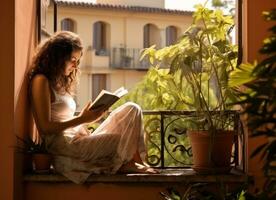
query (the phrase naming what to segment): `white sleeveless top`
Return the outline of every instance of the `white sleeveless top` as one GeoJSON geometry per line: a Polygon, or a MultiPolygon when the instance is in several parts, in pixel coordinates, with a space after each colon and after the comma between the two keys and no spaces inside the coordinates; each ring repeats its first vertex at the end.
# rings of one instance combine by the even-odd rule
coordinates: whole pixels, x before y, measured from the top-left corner
{"type": "MultiPolygon", "coordinates": [[[[67,93],[63,95],[54,90],[52,90],[55,96],[55,101],[51,103],[51,120],[54,121],[59,121],[57,122],[63,121],[74,118],[74,116],[76,109],[76,104],[73,98],[70,94],[67,93]]],[[[85,134],[89,134],[89,133],[85,126],[81,125],[76,127],[68,129],[64,131],[64,135],[70,137],[74,137],[76,133],[81,131],[81,132],[85,134]]]]}
{"type": "Polygon", "coordinates": [[[51,119],[54,121],[63,121],[73,117],[76,110],[76,104],[74,100],[71,95],[67,94],[67,93],[63,95],[60,94],[54,90],[52,90],[55,96],[55,101],[51,103],[51,119]]]}

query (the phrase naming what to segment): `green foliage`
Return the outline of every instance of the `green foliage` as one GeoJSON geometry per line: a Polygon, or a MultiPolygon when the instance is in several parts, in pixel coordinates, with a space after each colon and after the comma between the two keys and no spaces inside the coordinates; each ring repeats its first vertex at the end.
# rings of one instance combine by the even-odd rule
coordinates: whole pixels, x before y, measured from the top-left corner
{"type": "Polygon", "coordinates": [[[32,139],[28,137],[29,138],[22,138],[18,136],[16,136],[17,141],[17,145],[16,147],[17,151],[23,153],[31,154],[40,153],[45,154],[49,153],[47,151],[45,142],[43,140],[41,143],[37,143],[32,140],[32,139]]]}
{"type": "Polygon", "coordinates": [[[221,0],[212,0],[212,5],[215,7],[224,7],[226,4],[226,2],[221,0]]]}
{"type": "MultiPolygon", "coordinates": [[[[276,199],[276,187],[275,174],[270,174],[275,171],[275,167],[276,155],[276,25],[269,29],[272,34],[264,40],[263,46],[259,52],[267,55],[260,63],[248,64],[240,66],[237,73],[233,73],[231,77],[233,85],[237,87],[242,83],[244,88],[242,90],[236,89],[240,97],[238,104],[241,104],[244,108],[243,112],[247,117],[248,126],[252,132],[251,137],[264,136],[268,138],[267,142],[257,147],[251,156],[253,157],[259,154],[265,159],[264,172],[268,178],[264,191],[270,195],[271,199],[276,199]],[[243,77],[248,82],[240,82],[243,77]],[[238,73],[240,77],[236,77],[238,73]],[[251,76],[251,78],[247,78],[251,76]]],[[[276,9],[274,9],[269,12],[264,12],[264,15],[267,20],[276,20],[276,9]]]]}
{"type": "Polygon", "coordinates": [[[198,129],[205,129],[210,130],[219,129],[223,129],[227,126],[224,111],[229,109],[228,104],[233,100],[234,96],[232,91],[228,86],[228,82],[229,74],[235,67],[237,59],[237,46],[230,43],[229,33],[233,27],[233,20],[231,16],[225,16],[221,10],[209,10],[201,5],[197,5],[196,10],[193,16],[194,22],[185,32],[181,39],[176,44],[157,50],[154,45],[143,52],[142,58],[148,57],[151,64],[159,71],[161,67],[168,66],[169,70],[166,74],[167,79],[163,80],[161,84],[155,75],[154,77],[159,87],[156,89],[171,87],[164,93],[158,95],[156,101],[163,102],[161,101],[171,102],[169,108],[176,108],[176,105],[174,105],[172,99],[178,100],[182,109],[197,110],[197,116],[202,116],[197,122],[198,129]],[[214,118],[211,113],[213,111],[219,111],[219,115],[214,118]],[[172,82],[168,83],[169,78],[172,82]]]}
{"type": "Polygon", "coordinates": [[[186,85],[184,81],[180,81],[179,77],[177,77],[181,75],[176,73],[175,76],[169,73],[169,69],[160,69],[151,67],[147,74],[141,82],[137,84],[135,88],[129,92],[130,93],[120,100],[115,106],[116,107],[128,101],[132,101],[137,103],[141,106],[143,110],[190,110],[194,100],[190,98],[192,92],[184,85],[186,85]]]}
{"type": "Polygon", "coordinates": [[[161,195],[164,199],[169,200],[222,200],[220,199],[229,200],[242,200],[249,199],[247,200],[253,199],[251,200],[255,199],[253,198],[246,193],[242,188],[238,188],[235,190],[231,191],[227,191],[226,185],[222,184],[220,188],[221,189],[211,190],[207,183],[194,183],[196,184],[191,184],[187,185],[185,190],[182,195],[180,192],[173,188],[168,188],[166,192],[160,192],[161,195]]]}

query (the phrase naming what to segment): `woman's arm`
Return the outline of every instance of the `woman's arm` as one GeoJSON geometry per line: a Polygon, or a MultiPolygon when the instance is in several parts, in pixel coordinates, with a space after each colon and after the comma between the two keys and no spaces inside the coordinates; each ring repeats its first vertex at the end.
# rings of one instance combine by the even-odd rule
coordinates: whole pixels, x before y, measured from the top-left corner
{"type": "Polygon", "coordinates": [[[33,110],[35,120],[38,128],[41,132],[46,134],[51,133],[59,133],[68,128],[77,126],[83,123],[86,123],[94,121],[101,117],[104,111],[90,111],[89,108],[91,103],[88,103],[86,107],[82,111],[80,115],[74,118],[70,119],[66,121],[60,122],[51,121],[51,93],[48,79],[43,75],[36,75],[32,81],[31,94],[33,110]]]}

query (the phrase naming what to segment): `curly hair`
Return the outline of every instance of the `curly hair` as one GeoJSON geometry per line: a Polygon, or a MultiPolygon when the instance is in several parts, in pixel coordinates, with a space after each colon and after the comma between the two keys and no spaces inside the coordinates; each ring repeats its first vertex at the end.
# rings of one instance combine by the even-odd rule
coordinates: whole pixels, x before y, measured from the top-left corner
{"type": "Polygon", "coordinates": [[[83,48],[79,37],[77,34],[67,31],[61,31],[52,36],[39,46],[33,60],[30,73],[30,82],[34,76],[38,74],[42,74],[46,76],[49,81],[50,86],[57,91],[62,93],[67,92],[71,94],[73,93],[73,89],[77,82],[78,69],[73,70],[68,76],[64,76],[65,65],[66,67],[66,61],[70,60],[72,52],[77,51],[82,51],[83,48]]]}

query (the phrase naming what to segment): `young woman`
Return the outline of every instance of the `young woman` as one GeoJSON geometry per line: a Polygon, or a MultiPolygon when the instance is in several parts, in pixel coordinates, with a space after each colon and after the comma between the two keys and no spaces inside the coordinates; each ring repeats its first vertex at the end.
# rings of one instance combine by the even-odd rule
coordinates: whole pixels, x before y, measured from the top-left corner
{"type": "Polygon", "coordinates": [[[82,45],[79,37],[75,33],[63,31],[57,33],[46,41],[38,50],[34,58],[30,75],[30,93],[31,101],[35,122],[41,137],[46,143],[48,151],[53,154],[54,160],[54,168],[60,173],[77,183],[83,183],[91,173],[116,173],[117,171],[126,172],[143,172],[156,173],[153,169],[146,167],[143,163],[141,157],[145,155],[144,139],[142,125],[142,116],[140,107],[133,103],[127,103],[114,110],[102,124],[91,134],[85,127],[85,123],[95,122],[103,117],[105,113],[104,109],[96,110],[90,110],[91,102],[88,103],[77,116],[74,115],[76,106],[72,96],[73,91],[76,84],[79,70],[78,66],[82,55],[82,45]]]}

